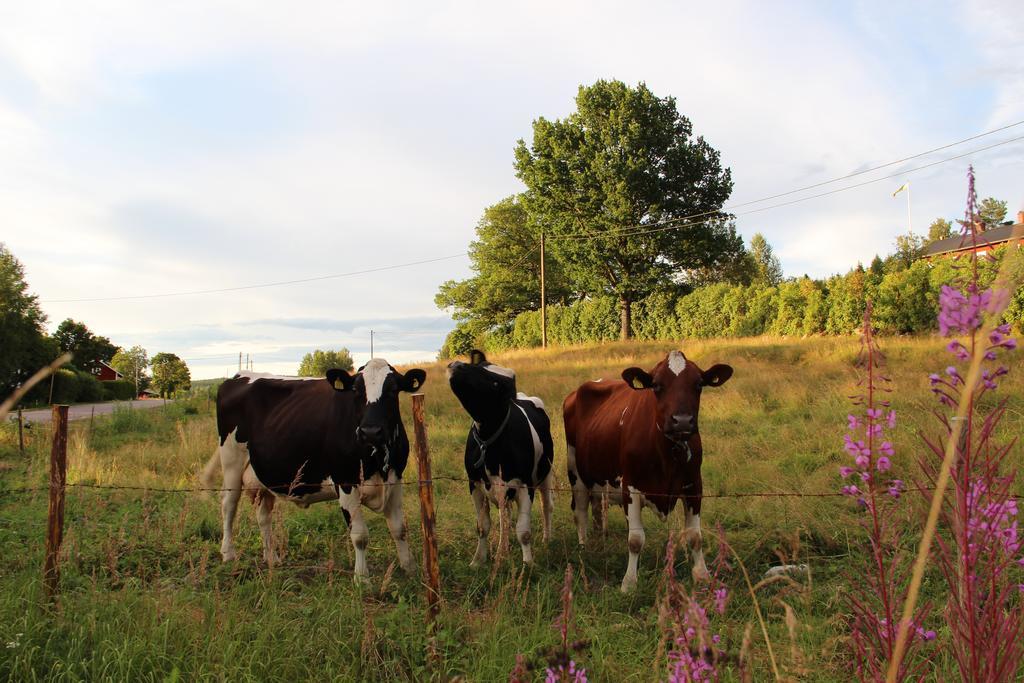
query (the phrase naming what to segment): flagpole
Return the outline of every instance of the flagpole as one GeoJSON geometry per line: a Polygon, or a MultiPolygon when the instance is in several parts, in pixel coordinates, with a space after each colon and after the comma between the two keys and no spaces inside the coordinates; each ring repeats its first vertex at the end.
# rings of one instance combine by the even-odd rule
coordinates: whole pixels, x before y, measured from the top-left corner
{"type": "Polygon", "coordinates": [[[908,216],[908,233],[912,233],[911,207],[911,187],[909,181],[907,184],[907,194],[908,216]]]}

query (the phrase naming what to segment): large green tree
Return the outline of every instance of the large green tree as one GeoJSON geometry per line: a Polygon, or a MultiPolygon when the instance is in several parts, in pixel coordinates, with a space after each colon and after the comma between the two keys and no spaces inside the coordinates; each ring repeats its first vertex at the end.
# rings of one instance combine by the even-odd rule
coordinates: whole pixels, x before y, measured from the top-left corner
{"type": "Polygon", "coordinates": [[[119,349],[112,358],[111,365],[127,379],[135,384],[136,394],[148,387],[149,379],[145,372],[149,364],[148,354],[145,349],[137,345],[127,349],[119,349]]]}
{"type": "MultiPolygon", "coordinates": [[[[520,313],[538,308],[540,304],[540,258],[539,249],[540,227],[531,220],[520,196],[511,196],[487,208],[476,227],[477,239],[470,243],[469,255],[474,276],[461,281],[449,280],[441,284],[434,301],[440,308],[450,308],[454,319],[471,322],[481,330],[509,322],[520,313]]],[[[545,258],[546,299],[550,303],[561,303],[569,299],[572,293],[567,284],[559,261],[548,254],[545,258]]]]}
{"type": "Polygon", "coordinates": [[[335,368],[350,371],[354,368],[352,356],[347,348],[342,348],[337,351],[316,349],[302,358],[297,375],[304,377],[325,377],[328,370],[335,368]]]}
{"type": "Polygon", "coordinates": [[[161,395],[166,397],[179,390],[188,390],[191,385],[191,378],[189,369],[185,362],[176,354],[164,352],[155,354],[150,364],[152,371],[152,384],[161,395]]]}
{"type": "Polygon", "coordinates": [[[578,89],[575,112],[562,120],[535,119],[532,144],[519,140],[515,152],[515,170],[528,189],[524,199],[529,212],[551,236],[552,249],[575,286],[588,295],[609,294],[617,297],[621,308],[620,337],[630,337],[632,303],[664,285],[682,271],[727,261],[742,248],[742,240],[729,230],[729,217],[720,211],[732,190],[731,172],[722,166],[719,153],[701,137],[694,135],[691,122],[677,111],[674,97],[657,98],[642,82],[633,89],[620,81],[602,81],[578,89]],[[700,214],[686,225],[665,229],[663,222],[700,214]]]}
{"type": "Polygon", "coordinates": [[[36,295],[30,294],[22,263],[0,242],[0,401],[40,367],[52,361],[57,354],[56,345],[45,336],[44,329],[46,318],[39,305],[36,295]]]}
{"type": "Polygon", "coordinates": [[[92,333],[86,325],[69,318],[60,323],[53,336],[62,351],[73,353],[73,365],[82,370],[91,372],[101,361],[109,363],[118,349],[107,337],[99,336],[92,333]]]}

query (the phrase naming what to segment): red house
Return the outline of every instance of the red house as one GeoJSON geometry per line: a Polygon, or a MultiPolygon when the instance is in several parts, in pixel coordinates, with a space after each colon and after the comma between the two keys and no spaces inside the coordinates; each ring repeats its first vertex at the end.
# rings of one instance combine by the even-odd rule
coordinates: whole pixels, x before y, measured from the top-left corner
{"type": "Polygon", "coordinates": [[[964,237],[959,235],[946,239],[933,242],[925,247],[922,256],[928,258],[943,256],[956,256],[973,251],[979,255],[987,253],[1013,239],[1017,231],[1024,230],[1024,210],[1017,214],[1017,224],[1003,224],[978,233],[973,240],[970,236],[964,237]]]}
{"type": "Polygon", "coordinates": [[[116,370],[104,361],[97,361],[97,364],[91,367],[90,371],[99,381],[112,381],[124,379],[123,375],[116,370]]]}

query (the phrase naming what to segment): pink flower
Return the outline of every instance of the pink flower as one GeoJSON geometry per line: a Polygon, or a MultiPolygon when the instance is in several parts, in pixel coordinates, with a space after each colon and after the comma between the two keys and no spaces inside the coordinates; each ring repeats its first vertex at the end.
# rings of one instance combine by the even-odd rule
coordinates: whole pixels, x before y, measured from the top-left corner
{"type": "Polygon", "coordinates": [[[890,410],[888,414],[887,420],[887,424],[889,429],[894,429],[896,424],[896,413],[894,410],[890,410]]]}
{"type": "Polygon", "coordinates": [[[899,498],[903,490],[903,481],[898,479],[890,481],[888,491],[889,495],[897,499],[899,498]]]}
{"type": "Polygon", "coordinates": [[[894,455],[894,449],[890,441],[883,441],[879,447],[879,450],[883,455],[890,456],[894,455]]]}
{"type": "Polygon", "coordinates": [[[720,614],[724,614],[728,597],[728,589],[724,587],[714,590],[714,596],[716,611],[720,614]]]}
{"type": "Polygon", "coordinates": [[[858,418],[851,414],[848,417],[848,430],[854,431],[860,428],[861,424],[858,418]]]}
{"type": "Polygon", "coordinates": [[[839,469],[842,478],[847,478],[853,473],[854,469],[850,467],[846,466],[841,466],[839,469]]]}
{"type": "Polygon", "coordinates": [[[891,463],[888,457],[884,456],[880,456],[876,462],[876,466],[879,472],[885,472],[889,470],[891,466],[891,463]]]}

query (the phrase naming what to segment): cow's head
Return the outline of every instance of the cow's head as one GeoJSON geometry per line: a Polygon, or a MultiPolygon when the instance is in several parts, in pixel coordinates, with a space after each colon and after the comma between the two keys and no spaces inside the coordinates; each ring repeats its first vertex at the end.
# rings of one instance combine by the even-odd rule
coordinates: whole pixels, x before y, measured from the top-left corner
{"type": "Polygon", "coordinates": [[[412,369],[403,374],[399,372],[383,359],[374,358],[352,375],[343,370],[333,369],[327,372],[327,380],[337,391],[354,391],[359,423],[356,431],[358,439],[375,448],[389,448],[394,442],[401,421],[398,396],[401,391],[414,392],[425,383],[426,373],[421,369],[412,369]]]}
{"type": "Polygon", "coordinates": [[[508,401],[516,397],[516,382],[514,370],[489,362],[482,351],[474,350],[470,352],[470,362],[454,361],[448,365],[447,373],[451,389],[465,409],[476,422],[484,422],[499,412],[502,417],[508,409],[508,401]]]}
{"type": "Polygon", "coordinates": [[[657,405],[656,423],[666,437],[674,443],[681,444],[698,431],[698,416],[701,393],[704,387],[718,387],[725,383],[734,373],[730,365],[716,364],[706,371],[701,371],[697,365],[686,358],[682,352],[673,350],[649,373],[637,367],[628,368],[622,372],[622,377],[632,389],[653,392],[657,405]]]}

